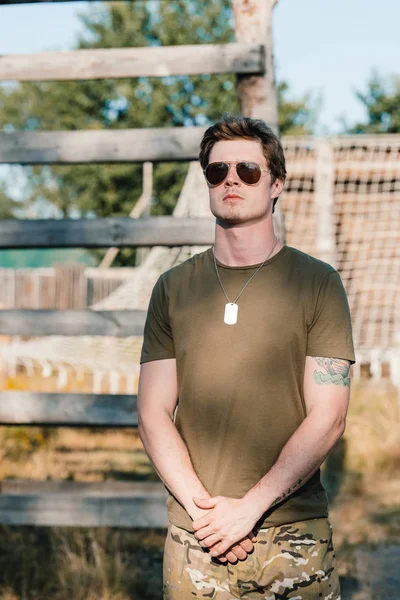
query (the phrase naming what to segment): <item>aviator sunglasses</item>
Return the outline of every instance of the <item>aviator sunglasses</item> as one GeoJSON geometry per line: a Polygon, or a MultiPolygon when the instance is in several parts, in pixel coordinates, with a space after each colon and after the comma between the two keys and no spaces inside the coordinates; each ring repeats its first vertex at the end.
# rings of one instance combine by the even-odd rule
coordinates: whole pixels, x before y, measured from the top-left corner
{"type": "Polygon", "coordinates": [[[221,184],[225,180],[229,173],[230,165],[235,165],[236,172],[241,181],[247,185],[253,185],[258,183],[263,172],[271,173],[270,171],[261,168],[259,164],[253,162],[243,161],[238,162],[217,162],[209,163],[205,169],[203,170],[208,183],[213,186],[221,184]]]}

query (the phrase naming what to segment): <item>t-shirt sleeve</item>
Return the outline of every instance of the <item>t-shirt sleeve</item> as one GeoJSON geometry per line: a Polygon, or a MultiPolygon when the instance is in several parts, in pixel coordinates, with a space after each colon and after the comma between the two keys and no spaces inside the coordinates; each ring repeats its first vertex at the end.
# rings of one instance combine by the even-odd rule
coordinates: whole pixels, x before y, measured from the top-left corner
{"type": "Polygon", "coordinates": [[[333,271],[322,280],[319,291],[312,320],[308,328],[306,356],[318,356],[342,359],[347,359],[353,364],[355,360],[350,311],[346,293],[338,271],[333,271]]]}
{"type": "Polygon", "coordinates": [[[143,345],[140,360],[140,364],[155,360],[166,359],[175,357],[175,351],[168,310],[169,301],[163,276],[160,276],[153,289],[148,309],[145,324],[143,345]]]}

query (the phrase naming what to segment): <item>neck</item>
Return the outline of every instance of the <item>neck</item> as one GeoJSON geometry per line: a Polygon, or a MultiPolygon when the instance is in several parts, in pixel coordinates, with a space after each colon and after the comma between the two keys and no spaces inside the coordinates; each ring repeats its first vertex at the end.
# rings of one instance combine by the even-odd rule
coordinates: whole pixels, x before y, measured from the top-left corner
{"type": "MultiPolygon", "coordinates": [[[[217,219],[216,223],[214,251],[217,259],[222,263],[228,266],[244,266],[261,263],[263,262],[271,251],[277,239],[273,230],[272,218],[260,223],[246,223],[239,225],[228,226],[217,219]]],[[[285,245],[280,241],[278,241],[270,258],[276,254],[285,245]]]]}

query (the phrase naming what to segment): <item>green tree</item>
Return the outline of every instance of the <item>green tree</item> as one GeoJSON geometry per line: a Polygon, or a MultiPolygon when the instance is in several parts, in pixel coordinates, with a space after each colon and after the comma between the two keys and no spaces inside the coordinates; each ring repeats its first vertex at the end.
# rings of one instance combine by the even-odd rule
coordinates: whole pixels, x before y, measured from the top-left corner
{"type": "Polygon", "coordinates": [[[386,77],[382,76],[378,72],[374,72],[367,83],[367,91],[355,93],[364,106],[367,113],[367,121],[364,123],[359,123],[347,129],[352,133],[400,133],[400,76],[386,77]]]}
{"type": "MultiPolygon", "coordinates": [[[[23,130],[68,130],[182,126],[211,124],[225,112],[239,113],[234,74],[203,75],[156,78],[142,77],[136,79],[24,83],[0,90],[0,128],[6,131],[23,130]]],[[[77,49],[211,43],[225,43],[234,41],[233,20],[230,0],[171,0],[157,4],[151,3],[106,3],[89,8],[81,17],[84,29],[77,43],[77,49]]],[[[28,183],[25,195],[25,207],[45,202],[55,208],[59,216],[127,216],[141,192],[142,166],[137,164],[89,165],[60,165],[25,167],[28,183]]],[[[186,174],[187,165],[182,163],[156,164],[154,170],[154,194],[152,214],[171,214],[186,174]]],[[[287,84],[283,83],[279,88],[281,133],[308,133],[307,119],[311,113],[306,100],[286,101],[287,84]]],[[[125,248],[118,256],[117,265],[133,265],[134,251],[125,248]]],[[[99,259],[105,252],[93,250],[99,259]]],[[[7,195],[4,186],[2,194],[7,195]]]]}

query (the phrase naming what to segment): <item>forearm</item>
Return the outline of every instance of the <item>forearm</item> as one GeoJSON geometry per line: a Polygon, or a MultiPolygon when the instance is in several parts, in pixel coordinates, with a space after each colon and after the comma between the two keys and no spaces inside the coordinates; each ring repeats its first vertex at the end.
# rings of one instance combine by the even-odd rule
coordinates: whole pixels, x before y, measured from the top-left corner
{"type": "Polygon", "coordinates": [[[255,505],[260,516],[271,507],[285,499],[312,477],[342,434],[344,430],[344,424],[342,420],[333,421],[329,418],[324,419],[319,411],[306,417],[299,427],[289,439],[283,448],[275,464],[257,484],[247,492],[244,498],[253,505],[255,505]]]}
{"type": "Polygon", "coordinates": [[[203,498],[210,496],[195,472],[186,446],[169,414],[165,411],[157,415],[157,420],[152,419],[147,422],[142,422],[139,428],[139,434],[146,452],[159,476],[165,485],[184,507],[193,520],[202,512],[193,502],[193,496],[203,498]]]}

